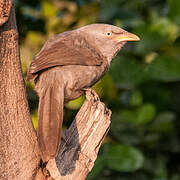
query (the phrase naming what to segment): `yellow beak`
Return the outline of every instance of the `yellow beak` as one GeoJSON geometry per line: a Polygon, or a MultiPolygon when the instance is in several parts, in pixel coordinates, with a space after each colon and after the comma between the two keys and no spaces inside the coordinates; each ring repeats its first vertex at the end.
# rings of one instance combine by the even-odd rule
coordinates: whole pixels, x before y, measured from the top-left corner
{"type": "Polygon", "coordinates": [[[137,35],[127,32],[124,33],[115,37],[114,40],[121,42],[126,41],[139,41],[140,39],[137,35]]]}

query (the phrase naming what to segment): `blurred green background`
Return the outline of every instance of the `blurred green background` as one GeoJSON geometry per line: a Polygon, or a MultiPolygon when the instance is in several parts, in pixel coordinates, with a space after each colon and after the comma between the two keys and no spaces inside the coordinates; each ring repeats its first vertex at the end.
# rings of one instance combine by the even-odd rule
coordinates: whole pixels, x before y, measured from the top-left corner
{"type": "MultiPolygon", "coordinates": [[[[180,135],[179,131],[180,127],[180,113],[179,109],[180,105],[180,0],[88,0],[66,1],[54,0],[50,1],[44,0],[16,0],[16,12],[18,28],[20,36],[20,46],[24,78],[26,75],[27,69],[34,56],[40,49],[45,41],[55,34],[59,33],[92,23],[107,23],[116,25],[136,34],[141,38],[140,42],[128,42],[113,61],[110,71],[103,79],[94,86],[101,99],[113,112],[112,119],[111,128],[102,146],[92,172],[88,175],[88,180],[172,180],[180,180],[180,135]]],[[[78,110],[83,103],[84,97],[65,105],[64,116],[64,130],[70,125],[78,110]]],[[[28,99],[34,125],[37,127],[37,118],[38,98],[35,92],[33,91],[34,83],[27,83],[28,99]]]]}

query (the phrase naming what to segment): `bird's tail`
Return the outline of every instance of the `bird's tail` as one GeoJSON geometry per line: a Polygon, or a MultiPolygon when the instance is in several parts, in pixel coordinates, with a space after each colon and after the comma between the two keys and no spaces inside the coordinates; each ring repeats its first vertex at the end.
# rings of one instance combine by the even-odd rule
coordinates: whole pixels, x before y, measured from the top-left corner
{"type": "Polygon", "coordinates": [[[39,99],[38,120],[38,130],[37,130],[39,149],[40,147],[41,156],[43,161],[46,162],[50,159],[55,157],[57,154],[59,146],[61,141],[62,129],[63,116],[64,96],[64,88],[60,87],[58,83],[54,82],[41,93],[39,95],[39,99]]]}

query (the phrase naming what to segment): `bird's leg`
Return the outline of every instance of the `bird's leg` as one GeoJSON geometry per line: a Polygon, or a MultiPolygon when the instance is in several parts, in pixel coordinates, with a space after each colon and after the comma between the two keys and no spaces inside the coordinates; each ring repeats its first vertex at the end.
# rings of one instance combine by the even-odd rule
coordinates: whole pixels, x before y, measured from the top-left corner
{"type": "Polygon", "coordinates": [[[95,102],[100,100],[98,94],[91,88],[83,88],[84,92],[85,90],[86,97],[88,100],[92,100],[92,96],[93,98],[94,103],[95,102]],[[90,99],[90,97],[91,97],[91,98],[90,99]]]}

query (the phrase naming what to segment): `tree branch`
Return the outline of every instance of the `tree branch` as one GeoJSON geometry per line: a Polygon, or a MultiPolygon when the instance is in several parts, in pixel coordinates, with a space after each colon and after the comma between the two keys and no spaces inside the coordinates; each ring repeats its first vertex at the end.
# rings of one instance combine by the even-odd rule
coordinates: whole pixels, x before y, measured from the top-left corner
{"type": "Polygon", "coordinates": [[[99,98],[95,92],[90,89],[86,89],[86,100],[82,106],[75,119],[71,125],[69,129],[64,132],[60,149],[59,154],[56,159],[50,160],[47,165],[47,169],[48,169],[52,177],[56,180],[63,180],[76,179],[81,180],[85,179],[88,174],[94,166],[94,161],[96,160],[99,149],[102,143],[105,136],[109,130],[110,122],[111,111],[106,108],[104,104],[100,102],[99,98]]]}

